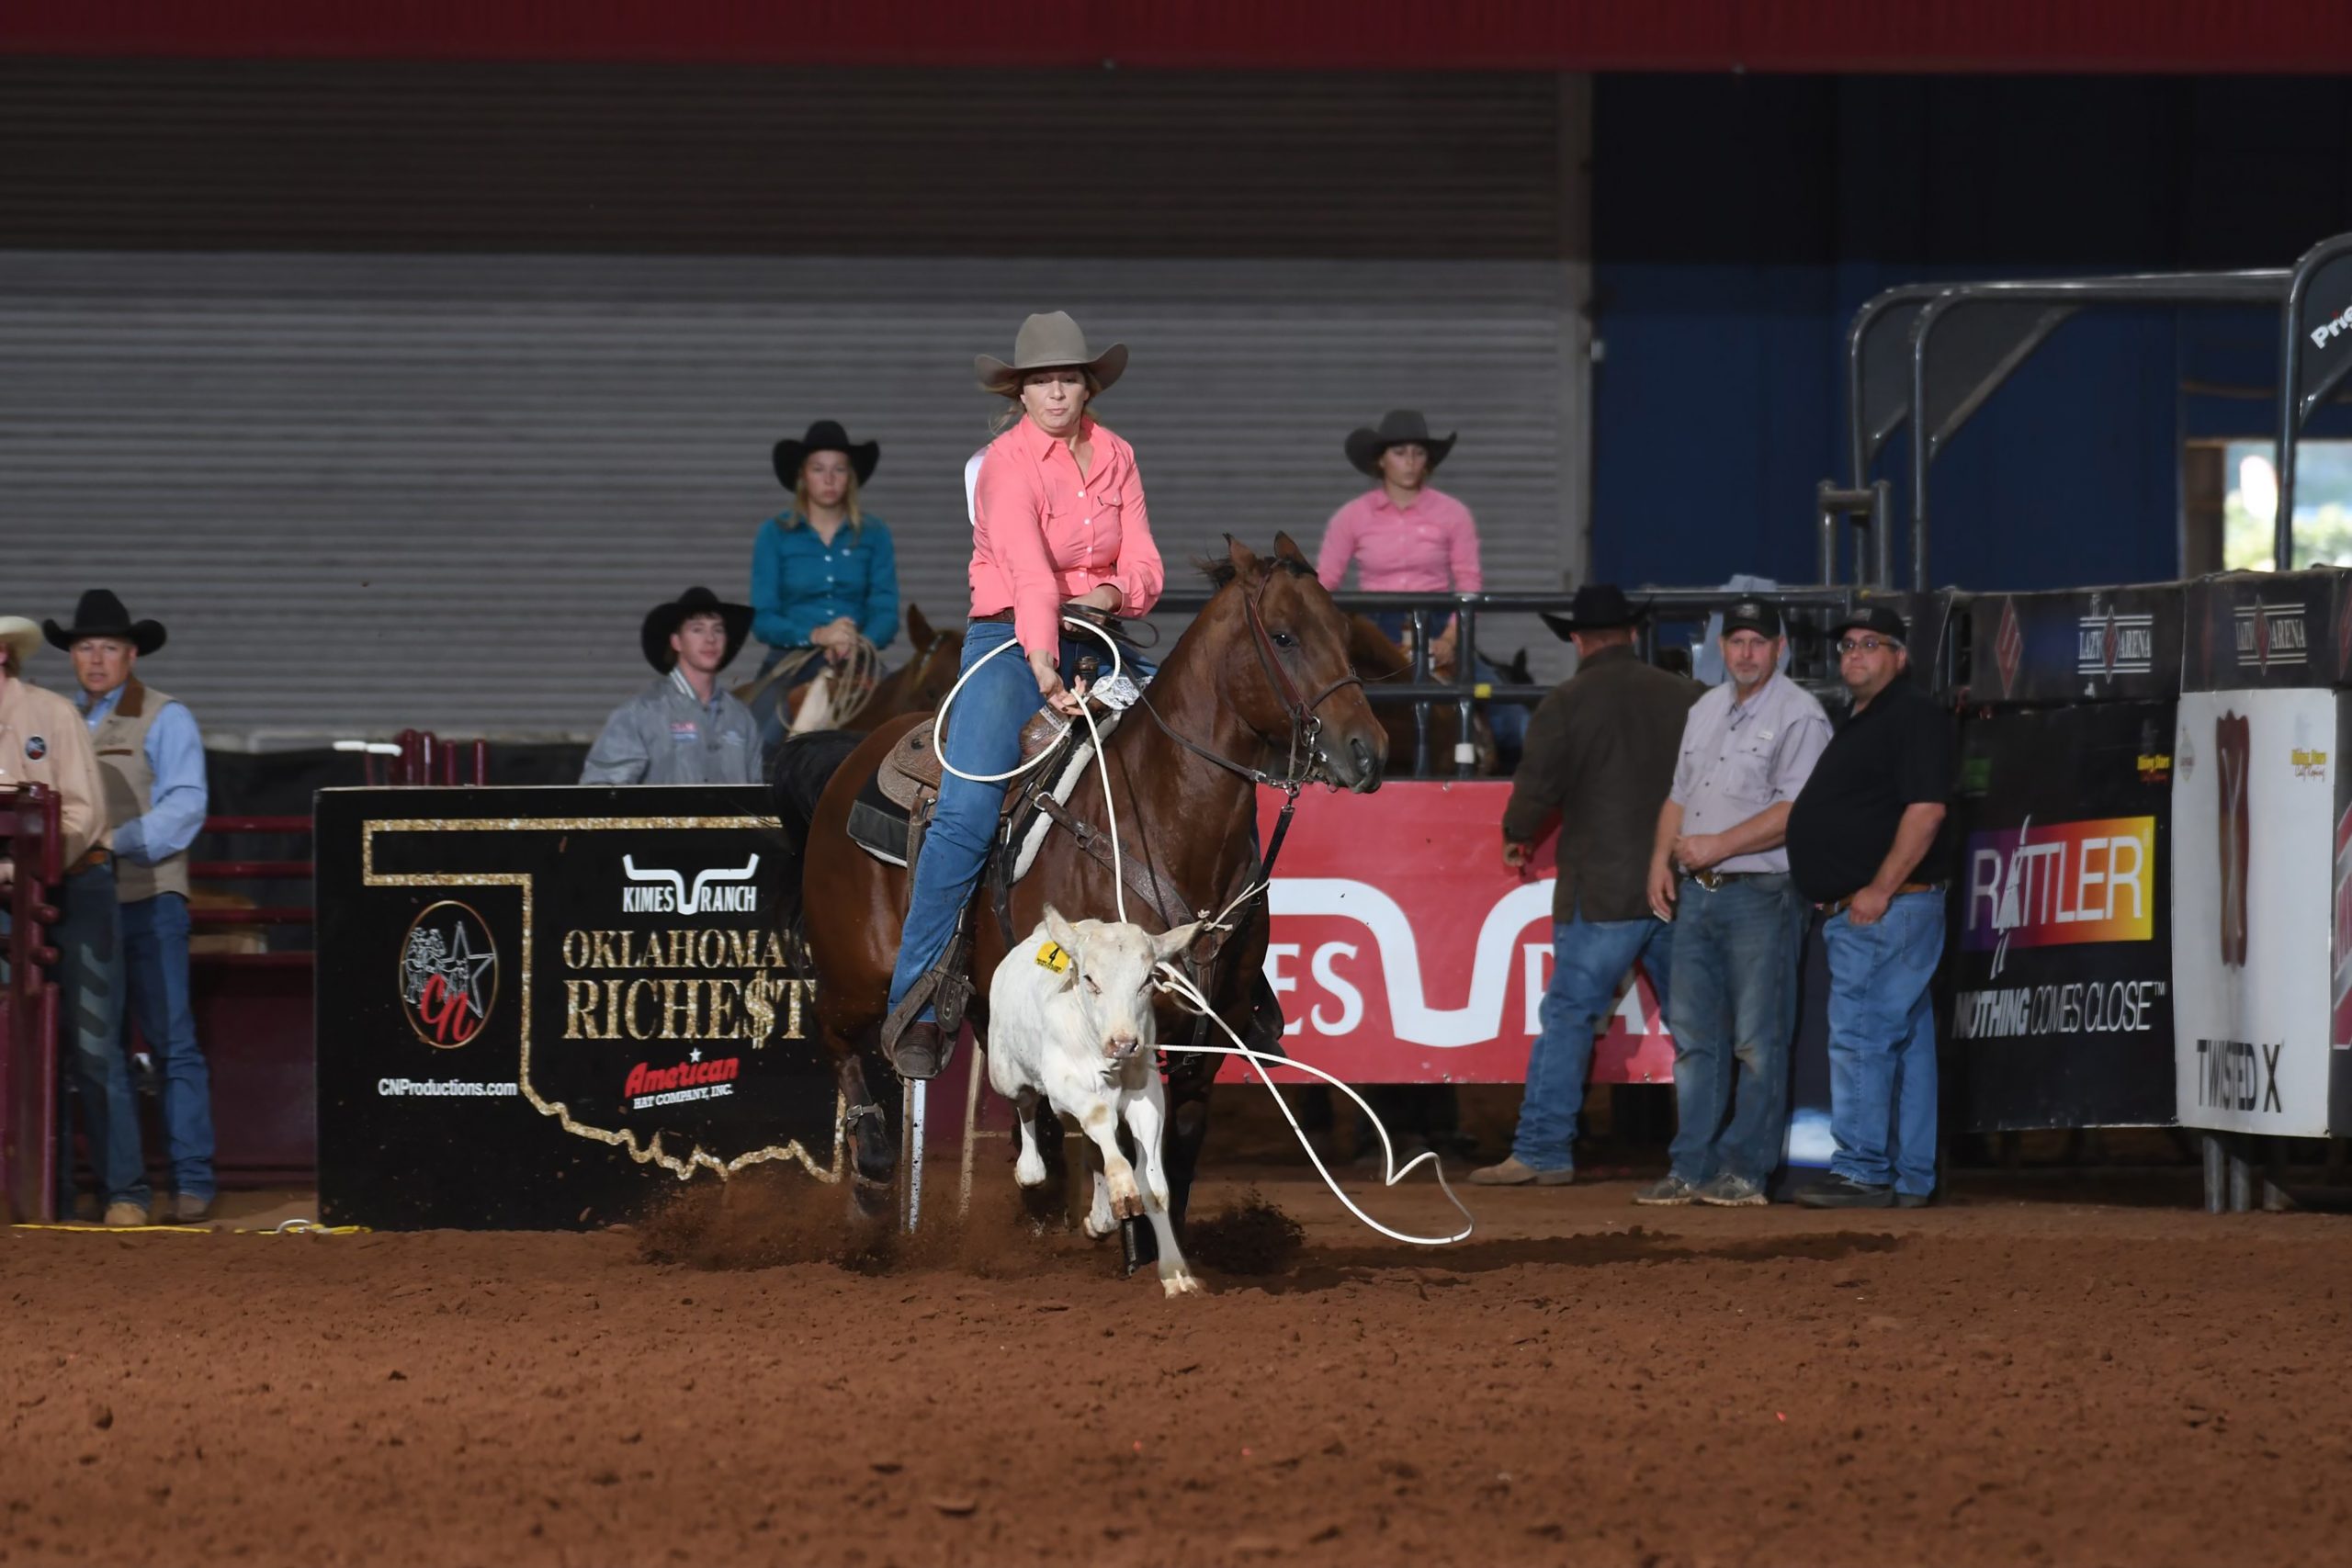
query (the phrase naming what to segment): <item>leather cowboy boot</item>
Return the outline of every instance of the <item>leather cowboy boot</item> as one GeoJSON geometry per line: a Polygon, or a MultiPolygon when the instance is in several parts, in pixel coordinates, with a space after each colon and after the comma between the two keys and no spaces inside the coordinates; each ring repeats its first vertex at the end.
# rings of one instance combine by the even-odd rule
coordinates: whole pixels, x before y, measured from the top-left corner
{"type": "Polygon", "coordinates": [[[944,1068],[945,1054],[942,1030],[936,1021],[918,1019],[906,1026],[892,1048],[891,1057],[894,1067],[902,1077],[912,1080],[926,1080],[936,1077],[944,1068]]]}

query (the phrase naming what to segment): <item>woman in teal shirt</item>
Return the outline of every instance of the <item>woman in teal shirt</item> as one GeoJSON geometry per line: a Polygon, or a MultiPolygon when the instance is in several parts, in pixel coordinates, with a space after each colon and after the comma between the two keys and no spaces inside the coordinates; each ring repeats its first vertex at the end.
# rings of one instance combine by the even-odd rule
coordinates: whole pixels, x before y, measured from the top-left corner
{"type": "Polygon", "coordinates": [[[895,640],[899,614],[894,545],[887,525],[861,511],[858,492],[878,464],[878,442],[852,444],[840,423],[820,419],[801,438],[778,441],[774,450],[775,472],[794,499],[793,507],[763,524],[755,543],[751,590],[754,637],[767,646],[753,710],[761,721],[763,740],[772,748],[784,734],[783,693],[815,671],[818,659],[839,664],[862,638],[879,650],[895,640]],[[788,659],[797,666],[766,678],[788,659]]]}

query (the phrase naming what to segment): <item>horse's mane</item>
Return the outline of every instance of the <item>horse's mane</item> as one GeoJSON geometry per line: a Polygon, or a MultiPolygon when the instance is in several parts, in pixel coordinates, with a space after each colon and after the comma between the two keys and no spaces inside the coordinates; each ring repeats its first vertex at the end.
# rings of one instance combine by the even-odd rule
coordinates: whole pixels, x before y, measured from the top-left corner
{"type": "MultiPolygon", "coordinates": [[[[1229,558],[1196,558],[1194,564],[1213,587],[1221,589],[1235,581],[1238,576],[1238,569],[1229,558]]],[[[1261,558],[1272,568],[1284,570],[1294,576],[1312,579],[1317,577],[1312,566],[1302,560],[1278,555],[1261,558]]]]}

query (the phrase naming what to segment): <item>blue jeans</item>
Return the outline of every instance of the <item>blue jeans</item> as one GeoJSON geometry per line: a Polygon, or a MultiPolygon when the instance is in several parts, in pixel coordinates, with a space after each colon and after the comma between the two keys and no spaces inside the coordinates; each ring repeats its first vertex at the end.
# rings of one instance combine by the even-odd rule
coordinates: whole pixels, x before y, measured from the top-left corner
{"type": "MultiPolygon", "coordinates": [[[[116,880],[111,864],[98,864],[65,879],[58,890],[61,919],[49,934],[60,955],[56,970],[60,1012],[61,1084],[68,1106],[78,1104],[91,1164],[108,1203],[129,1201],[145,1207],[152,1196],[145,1174],[140,1126],[121,1037],[123,995],[116,880]]],[[[71,1218],[73,1198],[72,1118],[68,1112],[58,1121],[58,1217],[71,1218]]]]}
{"type": "Polygon", "coordinates": [[[1929,987],[1942,952],[1945,911],[1941,892],[1922,892],[1897,896],[1880,922],[1856,928],[1842,912],[1827,920],[1824,931],[1830,973],[1828,1012],[1835,1173],[1865,1185],[1893,1185],[1901,1193],[1927,1196],[1935,1187],[1938,1130],[1936,1040],[1929,987]]]}
{"type": "Polygon", "coordinates": [[[1638,960],[1644,960],[1662,1006],[1668,995],[1674,941],[1673,927],[1648,916],[1628,920],[1591,921],[1579,915],[1554,927],[1554,969],[1539,1010],[1541,1031],[1532,1047],[1521,1108],[1511,1152],[1521,1163],[1538,1170],[1572,1168],[1574,1143],[1598,1028],[1613,1009],[1618,984],[1638,960]]]}
{"type": "Polygon", "coordinates": [[[215,1194],[214,1147],[208,1065],[198,1042],[190,998],[188,948],[190,925],[186,898],[166,891],[143,900],[120,905],[120,926],[130,1014],[147,1047],[158,1056],[161,1078],[160,1106],[173,1173],[173,1190],[186,1197],[209,1198],[215,1194]]]}
{"type": "MultiPolygon", "coordinates": [[[[977,784],[947,773],[920,853],[888,998],[888,1007],[895,1008],[945,951],[993,842],[1007,783],[977,784]]],[[[989,774],[1009,771],[1020,761],[1020,731],[1044,704],[1023,652],[1018,646],[990,660],[954,696],[944,758],[967,773],[989,774]]],[[[967,671],[995,649],[1016,642],[1011,624],[975,620],[967,629],[960,667],[967,671]]],[[[1066,630],[1059,655],[1063,678],[1069,681],[1078,658],[1092,652],[1109,665],[1108,651],[1097,638],[1066,630]]],[[[1151,667],[1125,652],[1125,668],[1140,680],[1151,667]]]]}
{"type": "Polygon", "coordinates": [[[1799,962],[1809,910],[1786,874],[1730,881],[1713,892],[1686,877],[1678,887],[1675,927],[1676,979],[1669,1025],[1675,1038],[1678,1130],[1669,1150],[1671,1172],[1694,1185],[1724,1172],[1761,1183],[1780,1162],[1786,1134],[1790,1055],[1795,1023],[1799,962]]]}

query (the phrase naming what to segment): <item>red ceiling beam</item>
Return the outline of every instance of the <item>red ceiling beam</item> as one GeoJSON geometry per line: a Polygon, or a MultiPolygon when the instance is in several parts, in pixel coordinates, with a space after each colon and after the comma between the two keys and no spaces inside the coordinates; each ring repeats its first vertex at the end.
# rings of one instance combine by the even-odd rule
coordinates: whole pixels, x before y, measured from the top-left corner
{"type": "Polygon", "coordinates": [[[0,53],[65,56],[584,61],[947,67],[1285,68],[1909,72],[2316,73],[2352,70],[2352,0],[8,0],[0,6],[0,53]]]}

